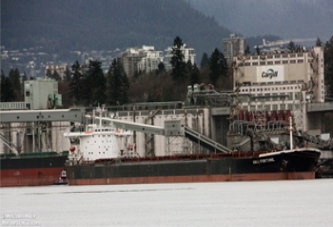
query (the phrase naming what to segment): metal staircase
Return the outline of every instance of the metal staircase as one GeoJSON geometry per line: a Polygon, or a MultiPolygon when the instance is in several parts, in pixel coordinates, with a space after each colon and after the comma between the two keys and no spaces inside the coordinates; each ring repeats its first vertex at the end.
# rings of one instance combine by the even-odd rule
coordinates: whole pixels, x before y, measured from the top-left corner
{"type": "Polygon", "coordinates": [[[184,127],[185,129],[185,137],[186,137],[192,141],[208,149],[212,152],[216,153],[220,152],[229,153],[227,152],[232,152],[232,150],[225,146],[203,135],[188,127],[184,127]]]}

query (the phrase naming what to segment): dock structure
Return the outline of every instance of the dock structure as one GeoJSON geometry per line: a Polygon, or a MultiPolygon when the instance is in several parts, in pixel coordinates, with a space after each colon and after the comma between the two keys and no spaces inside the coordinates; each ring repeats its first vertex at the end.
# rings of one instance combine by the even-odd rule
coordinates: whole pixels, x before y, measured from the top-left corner
{"type": "MultiPolygon", "coordinates": [[[[208,153],[210,149],[214,152],[229,152],[230,150],[224,146],[227,130],[228,120],[226,119],[230,114],[230,108],[224,102],[223,106],[207,107],[193,106],[184,108],[183,103],[179,102],[170,102],[166,103],[143,103],[119,107],[121,109],[108,108],[108,116],[113,118],[112,121],[117,127],[135,131],[133,141],[136,145],[138,150],[143,152],[139,155],[146,156],[171,155],[189,153],[208,153]],[[182,130],[174,131],[173,125],[181,123],[182,130]],[[215,129],[221,130],[216,134],[215,129]]],[[[74,125],[81,125],[90,121],[90,109],[54,109],[52,110],[9,110],[1,111],[0,116],[2,128],[1,133],[6,140],[15,143],[19,140],[31,141],[22,149],[39,151],[46,150],[54,150],[54,148],[47,148],[50,142],[40,142],[49,136],[49,140],[53,140],[56,136],[51,133],[51,128],[57,128],[62,131],[69,130],[74,125]],[[26,133],[25,139],[19,134],[26,133]]],[[[107,121],[112,118],[104,118],[103,121],[107,121]]],[[[218,100],[216,93],[213,100],[218,100]]],[[[68,143],[62,142],[64,147],[68,143]]],[[[5,153],[10,151],[5,148],[5,153]]]]}
{"type": "Polygon", "coordinates": [[[11,110],[1,111],[0,114],[0,122],[2,123],[25,122],[35,122],[42,121],[46,122],[55,121],[65,121],[83,123],[84,121],[84,117],[85,111],[82,109],[56,109],[54,110],[11,110]]]}

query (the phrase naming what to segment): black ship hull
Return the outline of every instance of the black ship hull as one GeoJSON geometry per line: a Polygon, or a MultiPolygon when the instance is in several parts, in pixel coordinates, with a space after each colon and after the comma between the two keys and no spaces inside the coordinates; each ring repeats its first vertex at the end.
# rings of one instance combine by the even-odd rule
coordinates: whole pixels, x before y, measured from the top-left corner
{"type": "Polygon", "coordinates": [[[59,175],[64,168],[65,167],[65,163],[68,158],[68,154],[57,155],[53,154],[52,155],[46,154],[47,155],[36,156],[38,155],[15,157],[1,157],[1,181],[0,183],[1,187],[10,186],[28,186],[49,185],[53,185],[55,181],[59,179],[59,175]]]}
{"type": "Polygon", "coordinates": [[[211,155],[195,155],[168,157],[156,157],[152,159],[138,159],[102,160],[92,163],[76,163],[69,160],[66,164],[67,178],[69,185],[106,184],[156,183],[181,182],[232,181],[245,180],[265,180],[300,179],[314,179],[315,175],[315,168],[320,155],[320,151],[307,149],[261,154],[238,153],[211,155]]]}

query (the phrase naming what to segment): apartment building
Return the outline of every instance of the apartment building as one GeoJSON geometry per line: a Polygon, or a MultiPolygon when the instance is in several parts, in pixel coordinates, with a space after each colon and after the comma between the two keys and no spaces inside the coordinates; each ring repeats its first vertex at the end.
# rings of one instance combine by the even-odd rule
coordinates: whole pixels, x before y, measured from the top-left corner
{"type": "Polygon", "coordinates": [[[245,53],[246,45],[246,39],[238,36],[237,34],[231,34],[230,37],[231,38],[227,38],[223,39],[223,52],[224,56],[226,59],[229,66],[231,66],[233,59],[234,56],[245,53]]]}
{"type": "MultiPolygon", "coordinates": [[[[194,48],[186,47],[186,44],[184,44],[181,48],[181,50],[184,56],[184,62],[186,62],[191,61],[192,65],[193,63],[194,65],[196,56],[194,48]]],[[[167,70],[171,70],[172,68],[172,66],[170,62],[173,55],[172,51],[173,47],[168,47],[165,51],[164,63],[166,71],[167,70]]]]}
{"type": "Polygon", "coordinates": [[[142,48],[140,49],[136,47],[134,48],[130,48],[125,51],[121,53],[119,58],[123,65],[125,71],[128,76],[133,76],[136,70],[137,71],[142,71],[149,72],[158,68],[159,63],[163,62],[163,53],[164,52],[155,50],[153,46],[142,46],[142,48]]]}
{"type": "Polygon", "coordinates": [[[46,65],[45,70],[45,75],[47,75],[47,73],[48,69],[51,73],[52,75],[55,72],[57,72],[61,78],[62,79],[64,79],[66,71],[66,68],[69,66],[66,64],[48,64],[50,65],[46,65]]]}

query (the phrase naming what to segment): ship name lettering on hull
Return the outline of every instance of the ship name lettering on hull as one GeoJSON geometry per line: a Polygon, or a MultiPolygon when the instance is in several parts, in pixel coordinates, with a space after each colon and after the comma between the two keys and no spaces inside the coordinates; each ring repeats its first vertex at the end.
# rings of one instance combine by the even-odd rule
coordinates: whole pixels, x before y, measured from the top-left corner
{"type": "Polygon", "coordinates": [[[253,164],[257,164],[268,163],[275,162],[274,158],[269,158],[265,159],[253,160],[253,164]]]}

